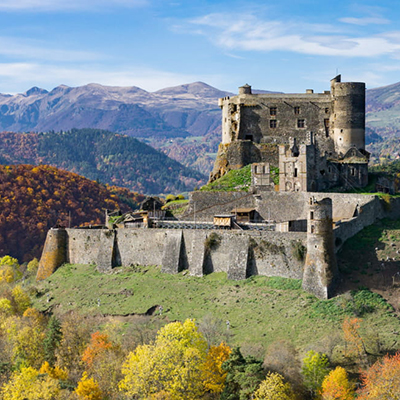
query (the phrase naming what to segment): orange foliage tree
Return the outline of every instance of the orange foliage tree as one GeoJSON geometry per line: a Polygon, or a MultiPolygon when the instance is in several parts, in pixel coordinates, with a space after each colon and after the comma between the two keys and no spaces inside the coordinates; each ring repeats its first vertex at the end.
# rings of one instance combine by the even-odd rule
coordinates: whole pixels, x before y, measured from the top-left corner
{"type": "Polygon", "coordinates": [[[82,356],[82,360],[87,364],[89,368],[92,367],[94,361],[97,356],[101,354],[108,349],[112,349],[112,343],[111,343],[107,334],[103,334],[98,331],[91,335],[91,340],[88,346],[85,350],[82,356]]]}
{"type": "Polygon", "coordinates": [[[357,392],[358,395],[357,400],[381,400],[385,399],[398,400],[400,399],[400,351],[393,356],[387,355],[371,366],[367,371],[362,374],[362,387],[357,392]]]}
{"type": "Polygon", "coordinates": [[[366,354],[366,351],[364,343],[359,331],[360,329],[360,323],[362,320],[358,318],[350,318],[346,317],[342,325],[342,328],[346,345],[346,354],[349,356],[356,356],[361,357],[366,354]]]}

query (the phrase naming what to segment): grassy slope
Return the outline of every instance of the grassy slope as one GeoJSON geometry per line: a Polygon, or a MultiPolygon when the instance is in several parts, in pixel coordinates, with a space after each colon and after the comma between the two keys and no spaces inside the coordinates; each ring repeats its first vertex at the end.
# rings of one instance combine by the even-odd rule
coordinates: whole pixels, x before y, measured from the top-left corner
{"type": "Polygon", "coordinates": [[[393,332],[400,331],[400,324],[390,306],[379,296],[368,291],[361,291],[352,296],[345,294],[328,301],[321,301],[300,289],[301,281],[279,278],[255,277],[240,282],[227,280],[225,273],[216,273],[200,278],[183,274],[173,275],[162,274],[157,267],[137,268],[119,268],[111,275],[98,274],[93,266],[65,265],[48,279],[38,284],[41,296],[37,298],[35,306],[43,310],[51,307],[61,313],[76,309],[85,314],[100,314],[123,315],[137,313],[144,313],[153,306],[162,305],[164,310],[162,318],[165,322],[190,318],[200,319],[206,315],[212,315],[224,321],[229,320],[231,325],[232,344],[260,345],[265,348],[270,344],[281,339],[289,339],[302,350],[316,344],[341,331],[341,323],[346,315],[362,315],[364,331],[370,335],[378,333],[382,342],[389,347],[394,341],[393,332]],[[97,299],[101,299],[101,306],[97,307],[97,299]],[[49,293],[50,302],[46,301],[49,293]]]}

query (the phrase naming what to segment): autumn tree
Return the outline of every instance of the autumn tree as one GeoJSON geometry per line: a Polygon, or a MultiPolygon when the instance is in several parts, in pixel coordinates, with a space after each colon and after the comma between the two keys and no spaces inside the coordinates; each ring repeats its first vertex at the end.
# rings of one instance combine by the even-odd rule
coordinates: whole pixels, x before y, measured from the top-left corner
{"type": "Polygon", "coordinates": [[[12,257],[8,255],[5,256],[1,258],[0,259],[0,283],[11,283],[21,278],[22,274],[19,269],[19,264],[17,259],[12,257]]]}
{"type": "Polygon", "coordinates": [[[93,365],[94,359],[108,349],[112,348],[112,344],[109,340],[109,338],[107,334],[100,333],[98,330],[91,335],[91,340],[89,344],[85,350],[82,356],[82,360],[86,363],[89,368],[93,365]]]}
{"type": "Polygon", "coordinates": [[[194,321],[188,319],[184,323],[178,322],[171,323],[161,328],[158,333],[154,344],[138,346],[136,350],[129,354],[127,361],[123,364],[122,371],[124,378],[120,384],[120,388],[129,396],[135,396],[146,399],[162,391],[169,393],[174,400],[197,399],[204,391],[202,368],[206,359],[207,349],[207,342],[197,328],[194,321]]]}
{"type": "Polygon", "coordinates": [[[41,374],[35,369],[31,367],[23,368],[19,371],[13,373],[8,383],[4,385],[1,391],[3,400],[53,400],[60,392],[60,388],[57,380],[46,374],[41,374]]]}
{"type": "Polygon", "coordinates": [[[385,399],[396,400],[400,400],[400,351],[393,356],[387,355],[380,360],[376,362],[365,372],[362,375],[362,387],[357,392],[357,400],[381,400],[385,399]]]}
{"type": "Polygon", "coordinates": [[[305,358],[303,360],[302,373],[305,387],[308,389],[312,396],[317,395],[320,391],[322,383],[325,377],[329,372],[329,362],[328,358],[325,354],[317,353],[312,350],[307,353],[305,358]]]}
{"type": "Polygon", "coordinates": [[[85,318],[77,314],[70,314],[65,316],[64,316],[61,322],[62,336],[61,340],[55,351],[55,356],[57,361],[57,365],[69,372],[69,376],[73,382],[78,382],[84,372],[85,366],[81,359],[84,351],[85,350],[90,339],[90,327],[91,323],[85,318]]]}
{"type": "Polygon", "coordinates": [[[346,317],[342,324],[342,328],[345,342],[346,346],[346,355],[350,357],[358,357],[361,359],[367,354],[364,342],[360,334],[360,324],[362,320],[358,318],[350,318],[346,317]]]}
{"type": "Polygon", "coordinates": [[[30,366],[38,369],[42,364],[44,360],[44,354],[43,341],[46,333],[44,333],[46,324],[45,317],[36,310],[32,308],[28,308],[21,317],[16,316],[8,318],[5,330],[6,332],[8,341],[12,348],[13,360],[16,366],[30,366]]]}
{"type": "Polygon", "coordinates": [[[266,377],[261,383],[259,387],[254,394],[254,400],[294,400],[295,398],[292,388],[290,383],[284,381],[284,379],[279,373],[269,372],[266,377]]]}
{"type": "Polygon", "coordinates": [[[350,400],[354,398],[354,385],[349,381],[347,372],[343,367],[338,366],[327,375],[324,380],[322,384],[321,394],[323,400],[350,400]]]}
{"type": "Polygon", "coordinates": [[[93,378],[89,378],[86,372],[84,372],[82,377],[78,384],[77,389],[76,387],[75,392],[79,397],[80,399],[85,400],[103,400],[103,395],[101,391],[97,382],[93,378]]]}
{"type": "Polygon", "coordinates": [[[206,391],[212,393],[216,394],[220,394],[224,389],[227,372],[222,368],[222,364],[229,359],[229,356],[231,352],[231,348],[224,343],[222,343],[218,346],[211,346],[208,351],[207,355],[206,360],[202,368],[203,372],[204,386],[206,391]]]}

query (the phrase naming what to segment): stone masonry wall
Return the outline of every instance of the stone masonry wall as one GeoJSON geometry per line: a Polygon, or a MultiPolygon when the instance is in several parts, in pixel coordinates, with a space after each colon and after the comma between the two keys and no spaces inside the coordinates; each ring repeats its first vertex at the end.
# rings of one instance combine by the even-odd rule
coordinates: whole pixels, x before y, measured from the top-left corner
{"type": "MultiPolygon", "coordinates": [[[[96,264],[99,259],[102,263],[100,270],[106,272],[116,265],[161,265],[163,270],[170,272],[177,272],[183,269],[188,269],[190,274],[198,276],[213,272],[225,272],[233,279],[243,279],[252,275],[278,276],[301,279],[303,268],[303,260],[298,259],[295,249],[297,245],[306,246],[306,233],[252,232],[217,230],[179,230],[157,229],[120,229],[116,230],[67,229],[66,234],[67,259],[63,261],[82,264],[96,264]],[[113,248],[103,245],[102,238],[105,234],[116,239],[113,248]],[[171,241],[177,246],[170,246],[171,241]],[[110,264],[105,266],[105,259],[110,264]]],[[[42,259],[48,257],[44,252],[42,259]]]]}
{"type": "Polygon", "coordinates": [[[194,206],[196,209],[196,219],[201,220],[212,221],[214,215],[221,214],[230,214],[235,207],[254,207],[262,218],[266,220],[274,220],[277,222],[284,222],[294,220],[302,220],[307,219],[308,207],[308,199],[313,196],[318,200],[328,197],[332,198],[333,204],[333,217],[334,221],[353,218],[357,205],[360,207],[372,201],[376,201],[376,196],[372,195],[332,193],[300,192],[279,192],[267,191],[255,193],[247,192],[206,192],[198,191],[190,193],[188,210],[182,218],[192,220],[194,216],[194,206]]]}

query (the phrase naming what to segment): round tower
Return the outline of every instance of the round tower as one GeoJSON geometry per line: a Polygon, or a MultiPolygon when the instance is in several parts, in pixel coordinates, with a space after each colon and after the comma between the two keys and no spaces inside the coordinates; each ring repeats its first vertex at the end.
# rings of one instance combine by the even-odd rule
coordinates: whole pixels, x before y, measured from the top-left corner
{"type": "Polygon", "coordinates": [[[248,94],[252,94],[252,90],[250,85],[246,84],[240,87],[239,88],[239,95],[248,94]]]}
{"type": "Polygon", "coordinates": [[[333,224],[332,217],[332,201],[329,197],[318,201],[314,198],[310,198],[309,205],[309,214],[307,220],[307,253],[303,277],[303,289],[312,293],[319,298],[326,299],[331,296],[332,288],[337,271],[337,267],[334,246],[333,224]]]}
{"type": "Polygon", "coordinates": [[[332,121],[334,142],[336,152],[343,155],[352,147],[359,149],[365,149],[365,83],[346,82],[342,82],[336,77],[331,82],[331,90],[333,105],[332,121]]]}
{"type": "Polygon", "coordinates": [[[67,261],[67,234],[65,228],[51,228],[47,234],[46,239],[41,258],[40,258],[38,270],[36,280],[40,280],[44,279],[48,277],[60,266],[67,261]]]}

